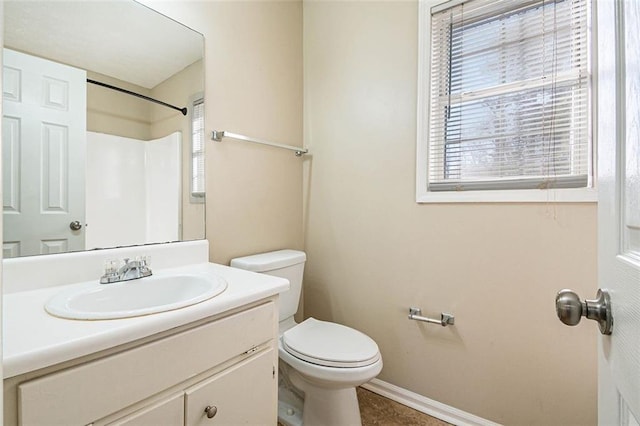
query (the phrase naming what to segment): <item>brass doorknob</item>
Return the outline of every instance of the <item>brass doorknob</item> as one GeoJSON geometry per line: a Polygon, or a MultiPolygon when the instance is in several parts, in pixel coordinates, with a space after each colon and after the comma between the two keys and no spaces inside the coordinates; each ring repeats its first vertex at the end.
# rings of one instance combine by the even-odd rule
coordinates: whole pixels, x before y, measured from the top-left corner
{"type": "Polygon", "coordinates": [[[583,316],[598,322],[599,328],[602,334],[609,335],[612,333],[613,321],[611,310],[610,296],[606,290],[598,290],[595,300],[589,300],[581,301],[578,295],[570,289],[563,289],[556,295],[556,310],[558,318],[565,324],[570,326],[574,326],[578,324],[583,316]]]}

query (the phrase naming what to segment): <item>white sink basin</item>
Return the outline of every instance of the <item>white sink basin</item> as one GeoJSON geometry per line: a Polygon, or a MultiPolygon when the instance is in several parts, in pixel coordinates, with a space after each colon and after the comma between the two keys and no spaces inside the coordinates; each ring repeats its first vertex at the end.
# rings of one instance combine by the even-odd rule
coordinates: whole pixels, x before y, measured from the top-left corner
{"type": "Polygon", "coordinates": [[[64,290],[59,293],[47,302],[45,308],[48,313],[55,316],[69,319],[94,320],[124,318],[145,315],[177,309],[192,305],[209,299],[222,293],[227,287],[227,283],[223,278],[211,275],[185,274],[178,275],[152,276],[140,279],[109,284],[88,283],[64,290]]]}

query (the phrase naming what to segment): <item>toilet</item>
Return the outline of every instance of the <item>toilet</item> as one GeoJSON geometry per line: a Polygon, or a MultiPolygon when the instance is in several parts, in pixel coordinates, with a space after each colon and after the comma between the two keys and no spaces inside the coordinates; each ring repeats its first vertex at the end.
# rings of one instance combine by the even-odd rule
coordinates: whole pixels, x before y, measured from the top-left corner
{"type": "Polygon", "coordinates": [[[280,375],[278,397],[278,420],[288,426],[336,426],[361,424],[359,407],[355,388],[377,376],[383,367],[382,358],[377,345],[370,337],[354,329],[338,324],[309,318],[299,324],[293,319],[299,304],[306,253],[294,250],[280,250],[231,260],[231,267],[287,278],[290,283],[290,289],[279,294],[279,340],[280,375]]]}

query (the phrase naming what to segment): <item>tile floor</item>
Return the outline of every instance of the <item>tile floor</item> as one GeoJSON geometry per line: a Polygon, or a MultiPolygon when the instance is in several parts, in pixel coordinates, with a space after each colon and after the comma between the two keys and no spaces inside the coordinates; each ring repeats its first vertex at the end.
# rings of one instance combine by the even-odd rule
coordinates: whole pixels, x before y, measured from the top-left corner
{"type": "MultiPolygon", "coordinates": [[[[362,426],[449,426],[449,424],[440,420],[386,398],[370,391],[359,387],[357,391],[361,414],[362,426]]],[[[282,426],[279,422],[277,426],[282,426]]]]}
{"type": "Polygon", "coordinates": [[[450,424],[403,405],[372,392],[359,387],[357,391],[361,413],[361,417],[363,426],[447,426],[450,424]]]}

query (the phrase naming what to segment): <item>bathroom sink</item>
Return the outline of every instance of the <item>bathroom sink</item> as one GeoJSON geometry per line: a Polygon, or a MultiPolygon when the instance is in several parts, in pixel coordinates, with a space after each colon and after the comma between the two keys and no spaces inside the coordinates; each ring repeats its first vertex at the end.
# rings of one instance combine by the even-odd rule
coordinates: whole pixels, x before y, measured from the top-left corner
{"type": "Polygon", "coordinates": [[[68,319],[95,320],[125,318],[145,315],[177,309],[192,305],[209,299],[222,293],[227,287],[226,281],[218,276],[190,274],[152,276],[140,279],[109,284],[85,283],[62,291],[49,300],[45,306],[45,310],[52,315],[68,319]]]}

